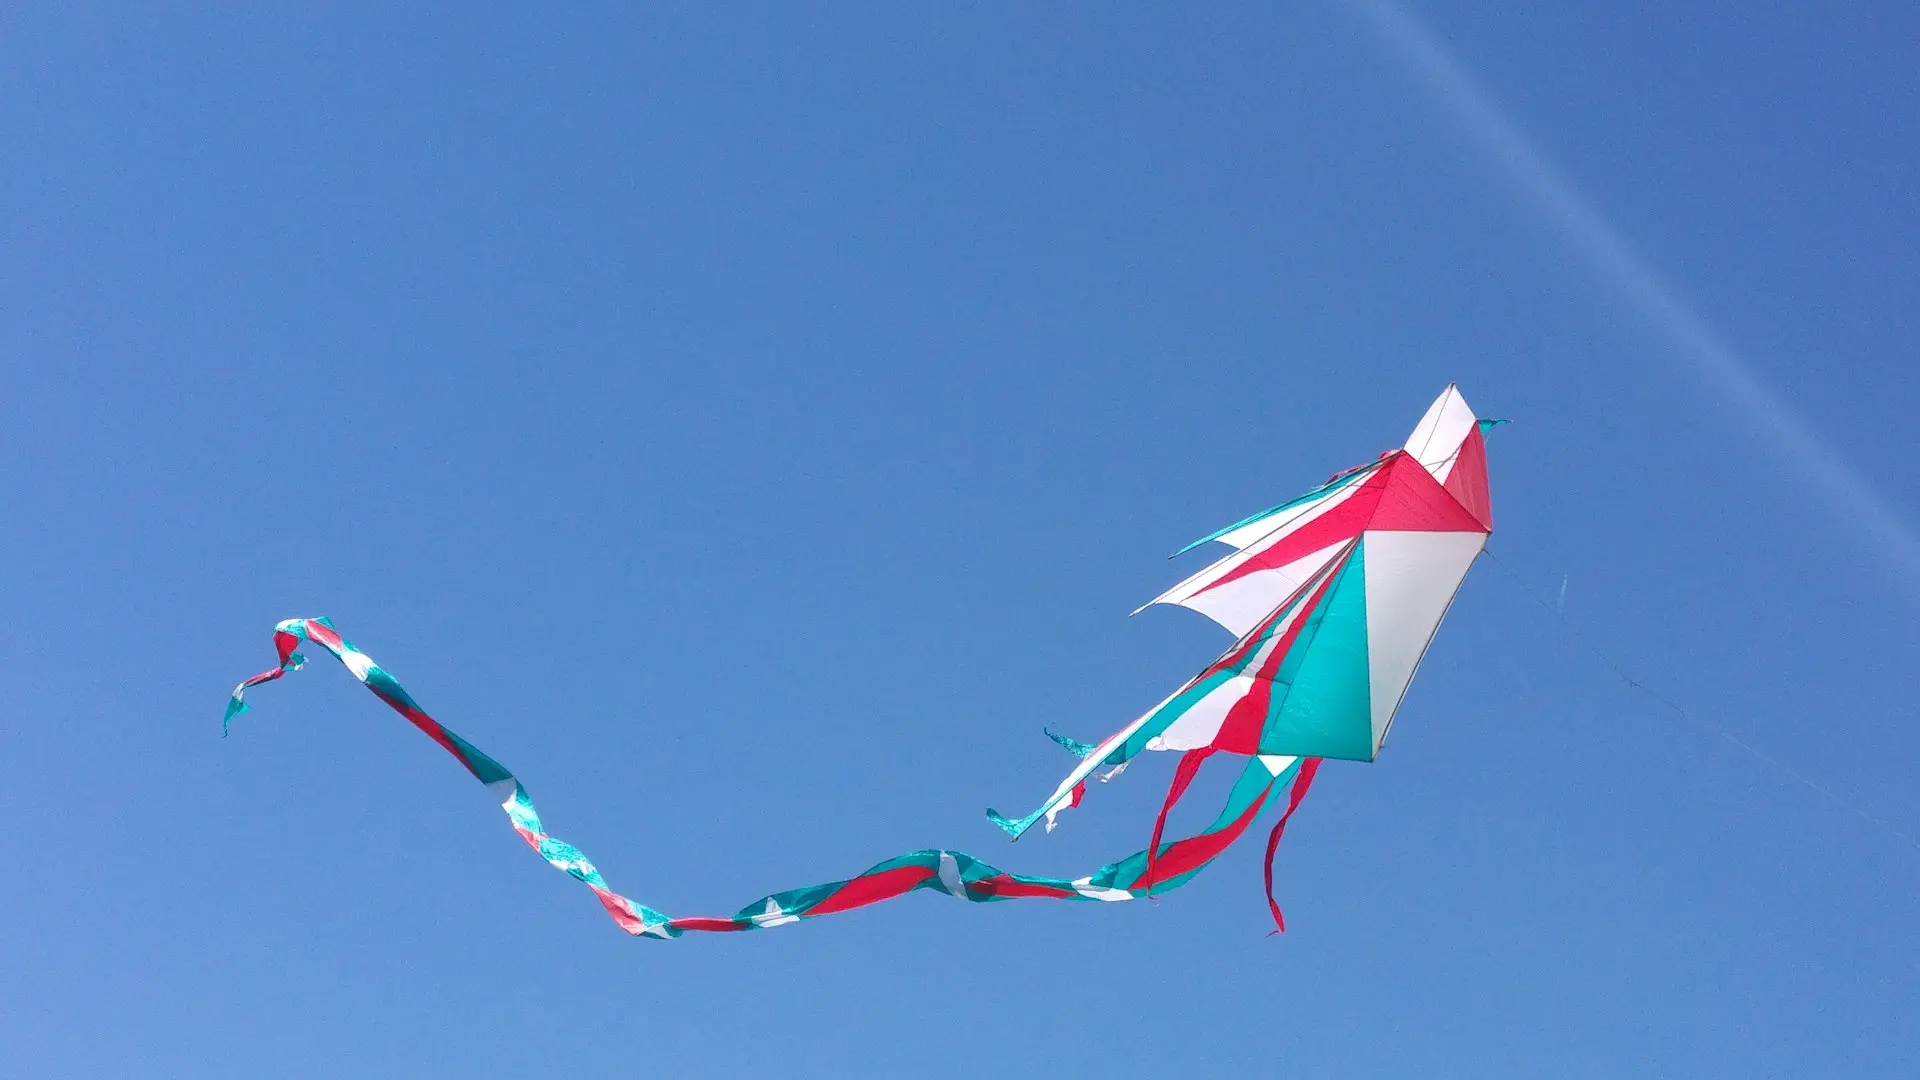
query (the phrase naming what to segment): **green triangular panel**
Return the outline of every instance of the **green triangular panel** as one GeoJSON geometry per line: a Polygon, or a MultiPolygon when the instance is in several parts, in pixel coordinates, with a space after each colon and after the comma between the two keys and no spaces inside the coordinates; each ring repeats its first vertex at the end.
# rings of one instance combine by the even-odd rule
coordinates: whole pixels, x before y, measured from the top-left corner
{"type": "Polygon", "coordinates": [[[1314,612],[1278,673],[1274,695],[1274,710],[1262,731],[1259,753],[1367,761],[1373,758],[1363,539],[1357,544],[1328,593],[1314,612]]]}

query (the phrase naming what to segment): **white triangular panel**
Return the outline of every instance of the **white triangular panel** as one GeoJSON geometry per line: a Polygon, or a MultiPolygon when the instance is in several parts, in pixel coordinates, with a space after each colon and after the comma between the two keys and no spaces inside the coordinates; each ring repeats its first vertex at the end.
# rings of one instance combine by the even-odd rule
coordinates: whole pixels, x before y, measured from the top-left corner
{"type": "Polygon", "coordinates": [[[1146,749],[1156,751],[1186,751],[1204,748],[1212,744],[1232,707],[1254,688],[1256,681],[1252,676],[1241,675],[1226,680],[1192,705],[1162,733],[1145,744],[1146,749]]]}
{"type": "Polygon", "coordinates": [[[1299,759],[1293,756],[1279,755],[1259,755],[1257,760],[1276,778],[1299,759]]]}
{"type": "MultiPolygon", "coordinates": [[[[1186,751],[1212,746],[1233,706],[1256,688],[1257,680],[1251,675],[1240,675],[1223,682],[1187,709],[1164,731],[1146,744],[1146,749],[1158,751],[1186,751]]],[[[1246,672],[1259,672],[1286,639],[1291,627],[1307,612],[1307,605],[1301,604],[1288,613],[1272,630],[1242,668],[1246,672]]],[[[1232,655],[1244,644],[1242,639],[1224,655],[1232,655]]]]}
{"type": "Polygon", "coordinates": [[[1373,743],[1376,754],[1413,674],[1467,572],[1488,538],[1481,532],[1426,532],[1368,531],[1363,538],[1373,743]]]}
{"type": "Polygon", "coordinates": [[[1214,589],[1208,587],[1266,549],[1266,544],[1229,555],[1150,603],[1173,603],[1200,612],[1239,637],[1253,629],[1344,549],[1352,538],[1347,538],[1276,568],[1257,571],[1214,589]]]}
{"type": "Polygon", "coordinates": [[[1456,387],[1450,385],[1432,404],[1405,444],[1405,450],[1414,457],[1443,485],[1458,455],[1459,448],[1477,423],[1477,418],[1456,387]]]}
{"type": "Polygon", "coordinates": [[[1239,550],[1222,557],[1136,610],[1135,614],[1154,604],[1172,604],[1200,612],[1240,637],[1288,598],[1299,586],[1319,571],[1351,536],[1274,569],[1255,572],[1220,588],[1210,589],[1212,585],[1349,500],[1367,483],[1362,477],[1321,498],[1234,531],[1239,550]]]}

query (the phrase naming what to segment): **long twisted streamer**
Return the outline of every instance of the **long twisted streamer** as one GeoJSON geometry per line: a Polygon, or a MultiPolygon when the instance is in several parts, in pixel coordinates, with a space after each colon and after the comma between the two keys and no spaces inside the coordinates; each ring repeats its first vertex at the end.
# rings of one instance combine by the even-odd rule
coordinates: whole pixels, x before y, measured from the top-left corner
{"type": "Polygon", "coordinates": [[[323,646],[379,698],[449,752],[500,800],[516,832],[551,865],[587,885],[617,924],[632,936],[671,939],[690,931],[729,932],[767,928],[854,909],[925,888],[977,903],[1024,898],[1047,898],[1082,901],[1124,901],[1175,888],[1189,880],[1243,834],[1260,813],[1275,787],[1296,776],[1294,805],[1311,776],[1294,759],[1250,758],[1217,819],[1199,834],[1161,845],[1157,826],[1151,851],[1141,851],[1074,880],[1009,873],[959,851],[925,849],[890,858],[847,880],[771,894],[727,917],[671,917],[613,891],[593,863],[576,847],[547,833],[530,796],[509,770],[427,714],[393,676],[339,634],[326,618],[284,620],[274,630],[279,665],[244,682],[233,691],[222,727],[247,710],[244,691],[299,669],[305,660],[295,651],[303,640],[323,646]]]}

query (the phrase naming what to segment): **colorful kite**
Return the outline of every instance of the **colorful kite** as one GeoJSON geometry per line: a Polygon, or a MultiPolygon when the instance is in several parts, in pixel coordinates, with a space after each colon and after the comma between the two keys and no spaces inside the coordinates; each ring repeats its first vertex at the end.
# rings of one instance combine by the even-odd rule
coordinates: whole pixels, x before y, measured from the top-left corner
{"type": "Polygon", "coordinates": [[[1169,890],[1188,881],[1248,829],[1281,785],[1292,784],[1266,847],[1266,894],[1277,929],[1285,927],[1273,894],[1273,857],[1285,826],[1325,759],[1371,761],[1378,754],[1406,688],[1460,585],[1492,530],[1483,434],[1495,422],[1478,420],[1452,385],[1428,410],[1404,447],[1340,473],[1315,490],[1188,545],[1220,541],[1236,550],[1153,600],[1198,610],[1237,635],[1234,646],[1158,705],[1096,745],[1047,733],[1081,760],[1039,808],[1015,821],[988,810],[990,819],[1015,839],[1043,818],[1051,831],[1061,810],[1080,805],[1089,777],[1102,768],[1108,781],[1143,749],[1182,754],[1147,848],[1085,877],[1070,880],[1008,873],[961,852],[929,848],[889,859],[849,880],[767,895],[730,917],[672,918],[612,891],[596,867],[575,847],[546,833],[528,792],[506,768],[429,716],[395,679],[321,618],[285,620],[274,629],[279,665],[237,686],[226,709],[226,723],[247,710],[243,692],[301,667],[300,642],[314,642],[338,658],[368,689],[452,754],[500,800],[517,833],[547,861],[587,885],[622,929],[633,935],[672,938],[689,931],[739,931],[784,925],[931,888],[975,903],[1032,897],[1122,902],[1169,890]],[[1219,753],[1247,759],[1217,819],[1195,836],[1162,843],[1167,816],[1208,758],[1219,753]]]}

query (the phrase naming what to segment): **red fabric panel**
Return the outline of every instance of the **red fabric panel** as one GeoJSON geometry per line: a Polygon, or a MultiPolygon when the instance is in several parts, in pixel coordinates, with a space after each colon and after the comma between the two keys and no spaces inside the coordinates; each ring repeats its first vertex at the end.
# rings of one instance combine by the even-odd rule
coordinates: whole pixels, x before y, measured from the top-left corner
{"type": "Polygon", "coordinates": [[[1288,820],[1304,798],[1323,760],[1318,758],[1307,758],[1302,763],[1291,791],[1288,805],[1270,834],[1265,855],[1265,884],[1267,901],[1276,926],[1276,933],[1283,933],[1285,929],[1282,913],[1274,898],[1273,885],[1273,864],[1276,852],[1288,820]]]}
{"type": "Polygon", "coordinates": [[[730,919],[710,917],[689,917],[671,919],[668,925],[676,929],[691,931],[727,932],[747,930],[752,924],[739,923],[730,919]]]}
{"type": "Polygon", "coordinates": [[[1403,460],[1410,460],[1401,455],[1400,459],[1390,462],[1360,484],[1359,488],[1340,505],[1324,513],[1245,561],[1200,592],[1204,592],[1261,571],[1276,569],[1314,552],[1354,537],[1368,527],[1396,466],[1403,460]]]}
{"type": "Polygon", "coordinates": [[[1274,678],[1310,618],[1311,610],[1323,600],[1345,562],[1344,558],[1328,567],[1314,595],[1305,603],[1304,608],[1256,674],[1255,686],[1246,695],[1232,705],[1213,742],[1213,748],[1232,753],[1251,755],[1257,754],[1260,735],[1268,718],[1274,678]]]}
{"type": "Polygon", "coordinates": [[[1366,529],[1384,531],[1441,531],[1486,532],[1486,528],[1433,478],[1428,471],[1410,456],[1402,456],[1383,468],[1382,474],[1390,477],[1366,529]]]}
{"type": "Polygon", "coordinates": [[[1147,852],[1147,864],[1144,877],[1148,885],[1150,895],[1151,885],[1167,818],[1172,808],[1183,796],[1203,763],[1214,752],[1210,747],[1184,753],[1178,765],[1162,807],[1158,813],[1147,852]]]}
{"type": "Polygon", "coordinates": [[[839,889],[804,913],[808,916],[823,915],[852,909],[901,895],[936,873],[933,869],[919,866],[905,866],[851,879],[839,889]]]}
{"type": "Polygon", "coordinates": [[[599,887],[589,885],[606,910],[621,928],[630,934],[640,934],[646,924],[631,912],[616,894],[599,887]]]}
{"type": "Polygon", "coordinates": [[[433,739],[472,772],[474,768],[466,759],[457,746],[446,734],[444,730],[433,718],[416,708],[409,706],[382,693],[377,689],[370,686],[371,690],[392,708],[433,739]]]}
{"type": "MultiPolygon", "coordinates": [[[[378,688],[363,681],[364,685],[423,732],[432,738],[466,767],[471,773],[474,767],[436,721],[422,711],[384,693],[378,688]]],[[[310,620],[307,624],[307,633],[309,638],[324,646],[337,650],[344,648],[344,642],[341,636],[326,626],[310,620]]]]}
{"type": "Polygon", "coordinates": [[[1484,437],[1477,424],[1462,445],[1444,489],[1487,530],[1491,532],[1493,525],[1490,504],[1490,494],[1484,437]]]}
{"type": "Polygon", "coordinates": [[[1047,897],[1052,898],[1064,898],[1076,895],[1072,890],[1046,885],[1019,881],[1011,875],[1003,873],[971,882],[967,886],[971,892],[987,896],[995,896],[1009,898],[1047,897]]]}
{"type": "Polygon", "coordinates": [[[1261,796],[1253,801],[1240,817],[1226,827],[1216,832],[1175,841],[1155,864],[1152,878],[1145,877],[1133,883],[1132,888],[1137,889],[1168,880],[1195,869],[1217,856],[1241,836],[1257,817],[1269,792],[1263,792],[1261,796]]]}

